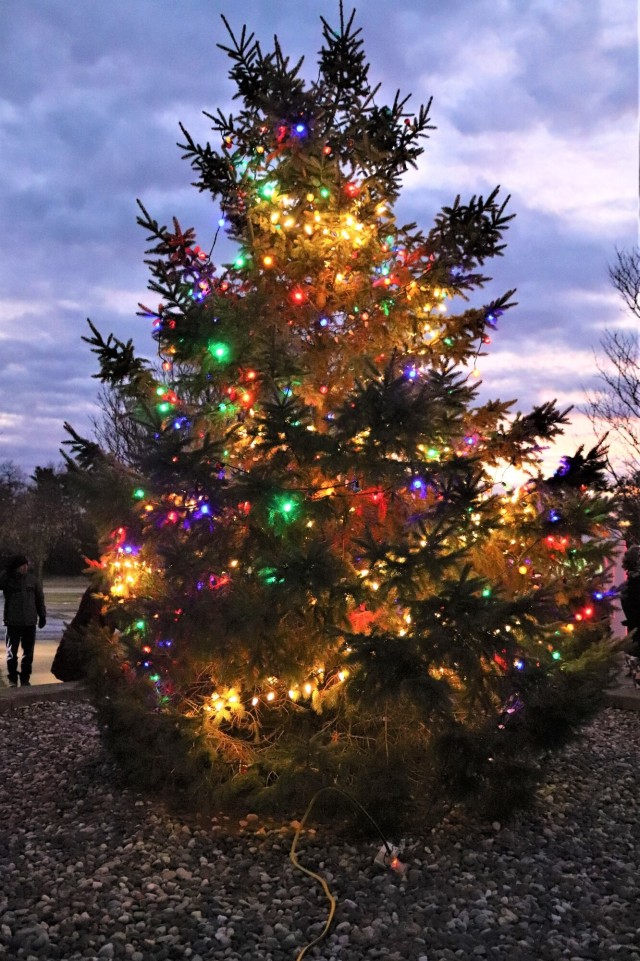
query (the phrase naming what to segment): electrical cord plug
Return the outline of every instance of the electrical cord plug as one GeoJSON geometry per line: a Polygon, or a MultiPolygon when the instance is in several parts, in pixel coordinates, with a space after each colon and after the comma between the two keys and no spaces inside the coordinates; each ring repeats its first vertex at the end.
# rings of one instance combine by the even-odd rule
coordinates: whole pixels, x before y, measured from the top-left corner
{"type": "Polygon", "coordinates": [[[408,865],[404,864],[398,857],[400,850],[397,846],[391,845],[385,842],[377,853],[374,859],[374,864],[382,867],[391,869],[397,874],[402,877],[406,876],[408,865]]]}

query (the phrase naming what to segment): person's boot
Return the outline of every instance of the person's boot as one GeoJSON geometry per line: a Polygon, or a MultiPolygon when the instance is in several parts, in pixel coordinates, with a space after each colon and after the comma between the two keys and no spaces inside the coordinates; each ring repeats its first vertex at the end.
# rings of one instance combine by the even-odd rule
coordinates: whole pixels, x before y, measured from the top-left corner
{"type": "Polygon", "coordinates": [[[9,677],[8,682],[10,687],[17,687],[18,682],[18,678],[16,677],[9,677]]]}
{"type": "Polygon", "coordinates": [[[26,678],[21,675],[20,680],[20,681],[21,686],[31,686],[30,684],[30,680],[27,676],[26,678]]]}

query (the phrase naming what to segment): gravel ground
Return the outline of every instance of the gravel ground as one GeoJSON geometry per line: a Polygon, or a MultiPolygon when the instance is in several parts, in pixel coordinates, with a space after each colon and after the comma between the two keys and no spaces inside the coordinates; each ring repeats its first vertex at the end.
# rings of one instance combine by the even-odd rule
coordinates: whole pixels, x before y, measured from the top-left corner
{"type": "MultiPolygon", "coordinates": [[[[243,961],[295,961],[303,945],[322,932],[329,904],[318,885],[288,862],[293,828],[262,833],[253,819],[244,828],[223,819],[202,829],[169,815],[133,793],[114,789],[110,766],[101,750],[91,708],[83,703],[38,703],[0,715],[2,777],[0,791],[0,959],[33,961],[128,958],[132,961],[239,959],[243,961]]],[[[573,745],[552,760],[535,809],[510,825],[465,826],[455,818],[425,835],[403,840],[406,879],[373,864],[377,843],[336,841],[321,831],[300,838],[300,862],[323,875],[339,901],[329,937],[305,953],[305,959],[436,961],[483,958],[499,961],[537,961],[551,959],[640,961],[640,832],[638,810],[640,715],[607,708],[573,745]]]]}

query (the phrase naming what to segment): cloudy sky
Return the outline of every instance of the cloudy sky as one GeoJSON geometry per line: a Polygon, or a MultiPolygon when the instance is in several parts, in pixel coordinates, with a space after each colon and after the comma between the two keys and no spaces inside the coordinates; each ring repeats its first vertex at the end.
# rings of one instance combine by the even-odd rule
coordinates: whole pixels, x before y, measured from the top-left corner
{"type": "MultiPolygon", "coordinates": [[[[137,301],[146,299],[145,235],[136,224],[136,197],[163,223],[176,214],[183,225],[197,227],[200,244],[208,250],[215,232],[217,209],[190,185],[191,172],[176,146],[179,120],[200,140],[208,139],[209,125],[201,110],[229,109],[233,90],[227,78],[228,62],[215,43],[225,41],[221,12],[238,28],[245,21],[268,48],[275,33],[290,56],[306,55],[305,75],[312,79],[321,38],[320,14],[337,23],[338,0],[142,0],[28,0],[5,0],[0,6],[0,220],[3,240],[0,267],[0,463],[11,459],[28,471],[58,460],[65,419],[82,432],[88,430],[97,392],[94,359],[82,338],[88,316],[102,332],[133,340],[142,354],[152,351],[147,322],[135,316],[137,301]]],[[[638,235],[638,37],[636,0],[360,0],[355,4],[374,78],[382,82],[382,103],[399,88],[418,104],[433,96],[432,120],[436,125],[417,171],[407,175],[398,215],[428,229],[441,204],[502,185],[517,216],[508,235],[509,247],[494,273],[494,293],[516,286],[519,306],[508,314],[480,366],[487,396],[518,399],[517,410],[556,397],[562,404],[583,404],[596,372],[594,357],[604,330],[629,321],[606,276],[616,250],[636,244],[638,235]]],[[[567,448],[577,439],[593,440],[578,415],[567,448]]]]}

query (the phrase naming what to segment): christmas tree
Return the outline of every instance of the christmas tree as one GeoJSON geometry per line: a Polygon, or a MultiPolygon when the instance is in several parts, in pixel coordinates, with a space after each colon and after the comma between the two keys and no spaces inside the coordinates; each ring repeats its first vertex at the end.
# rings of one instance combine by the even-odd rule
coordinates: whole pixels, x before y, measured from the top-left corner
{"type": "Polygon", "coordinates": [[[95,493],[94,512],[106,536],[99,571],[116,630],[99,644],[97,699],[112,745],[132,774],[157,786],[164,778],[216,798],[236,789],[258,805],[270,794],[296,802],[323,784],[335,783],[372,802],[376,783],[382,809],[395,797],[399,808],[432,782],[491,786],[500,772],[523,771],[532,745],[549,742],[548,717],[563,730],[579,718],[580,691],[592,697],[607,630],[607,561],[610,505],[602,486],[601,451],[565,461],[555,478],[539,477],[540,451],[563,430],[568,414],[549,401],[527,414],[513,413],[514,402],[480,401],[476,365],[515,292],[474,307],[473,298],[486,284],[485,263],[501,255],[511,216],[497,190],[443,207],[429,232],[398,223],[394,212],[403,174],[419,157],[430,128],[429,105],[414,112],[399,94],[383,106],[371,84],[360,32],[341,10],[337,30],[324,21],[318,78],[307,85],[277,43],[268,54],[245,28],[224,45],[241,108],[233,115],[209,114],[217,141],[199,145],[183,127],[182,148],[196,175],[195,186],[219,203],[221,228],[236,246],[232,261],[217,268],[190,229],[161,226],[142,206],[139,221],[150,239],[150,287],[161,304],[139,310],[152,326],[160,360],[157,368],[136,356],[132,345],[92,329],[88,341],[100,360],[100,377],[129,426],[113,454],[70,430],[73,462],[95,493]],[[509,490],[496,480],[505,464],[528,472],[529,481],[509,490]]]}

